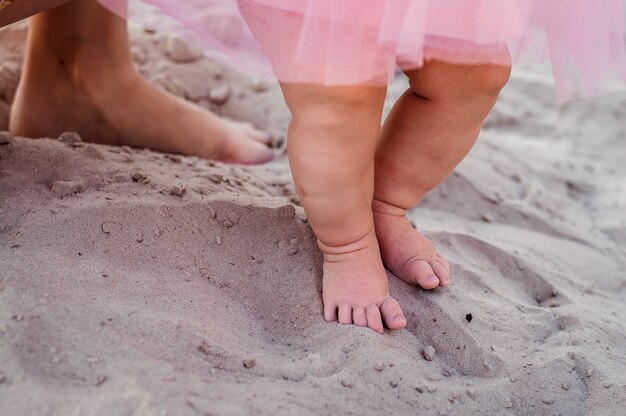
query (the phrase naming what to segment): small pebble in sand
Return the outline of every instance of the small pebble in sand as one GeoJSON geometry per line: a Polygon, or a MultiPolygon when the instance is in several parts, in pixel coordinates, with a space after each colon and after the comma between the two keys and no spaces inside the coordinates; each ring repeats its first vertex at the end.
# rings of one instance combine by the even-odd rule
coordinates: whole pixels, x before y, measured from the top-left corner
{"type": "Polygon", "coordinates": [[[587,377],[591,377],[593,375],[594,369],[593,367],[592,367],[587,370],[586,375],[587,377]]]}
{"type": "Polygon", "coordinates": [[[430,381],[435,381],[433,382],[441,381],[442,379],[440,375],[436,374],[426,374],[425,377],[430,381]]]}
{"type": "Polygon", "coordinates": [[[60,351],[55,347],[50,347],[49,350],[50,353],[52,354],[56,354],[60,351]]]}
{"type": "Polygon", "coordinates": [[[346,380],[341,380],[341,384],[343,387],[351,389],[353,386],[353,384],[346,380]]]}
{"type": "Polygon", "coordinates": [[[342,347],[342,351],[347,354],[351,352],[351,347],[347,345],[345,345],[342,347]]]}
{"type": "Polygon", "coordinates": [[[142,48],[135,46],[134,45],[131,49],[131,55],[133,59],[134,62],[138,65],[143,65],[147,62],[148,58],[148,54],[146,50],[142,48]]]}
{"type": "Polygon", "coordinates": [[[171,36],[166,40],[164,47],[164,53],[167,58],[176,63],[191,63],[200,60],[203,56],[203,51],[190,45],[187,43],[176,37],[171,36]]]}
{"type": "Polygon", "coordinates": [[[374,367],[375,370],[379,372],[383,371],[384,369],[384,364],[382,363],[376,363],[374,367]]]}
{"type": "Polygon", "coordinates": [[[442,375],[445,377],[450,377],[452,374],[450,370],[446,369],[445,368],[442,372],[442,375]]]}
{"type": "Polygon", "coordinates": [[[427,386],[425,384],[421,384],[417,386],[416,385],[415,389],[419,394],[423,393],[427,391],[427,386]]]}
{"type": "Polygon", "coordinates": [[[210,219],[215,219],[217,215],[217,213],[216,209],[210,206],[208,207],[207,208],[207,213],[210,219]]]}
{"type": "Polygon", "coordinates": [[[471,398],[471,399],[475,401],[476,399],[476,394],[474,389],[470,387],[466,391],[467,396],[471,398]]]}
{"type": "Polygon", "coordinates": [[[398,382],[395,380],[391,380],[389,383],[392,388],[396,388],[398,386],[398,382]]]}
{"type": "Polygon", "coordinates": [[[88,355],[87,357],[86,355],[86,361],[91,364],[95,364],[100,362],[100,359],[97,357],[88,355]]]}
{"type": "Polygon", "coordinates": [[[0,134],[0,145],[7,145],[12,141],[13,137],[10,132],[6,131],[1,131],[0,134]]]}
{"type": "Polygon", "coordinates": [[[219,174],[210,174],[206,177],[212,182],[218,184],[222,182],[224,178],[223,179],[223,175],[219,174]]]}
{"type": "Polygon", "coordinates": [[[54,364],[59,364],[61,362],[61,358],[57,356],[55,356],[51,358],[50,362],[54,364]]]}
{"type": "Polygon", "coordinates": [[[287,254],[290,255],[294,255],[298,253],[299,249],[299,240],[297,239],[294,239],[290,240],[287,250],[287,254]]]}
{"type": "Polygon", "coordinates": [[[111,178],[111,179],[113,183],[127,183],[132,181],[132,179],[130,175],[123,173],[119,173],[115,175],[111,178]]]}
{"type": "Polygon", "coordinates": [[[180,185],[176,185],[172,186],[169,190],[170,195],[182,197],[185,194],[186,190],[185,186],[181,184],[180,185]]]}
{"type": "Polygon", "coordinates": [[[544,404],[550,405],[554,404],[555,400],[552,398],[543,398],[542,401],[544,404]]]}
{"type": "Polygon", "coordinates": [[[216,239],[216,244],[221,245],[222,245],[223,240],[222,237],[218,236],[216,236],[215,241],[216,239]]]}
{"type": "Polygon", "coordinates": [[[143,183],[147,178],[148,177],[144,174],[139,172],[135,172],[131,177],[134,182],[138,182],[143,183]]]}
{"type": "Polygon", "coordinates": [[[494,220],[493,216],[487,213],[483,213],[481,216],[481,220],[487,223],[492,223],[494,220]]]}
{"type": "Polygon", "coordinates": [[[57,197],[63,198],[79,193],[81,189],[80,185],[74,182],[70,181],[55,181],[52,187],[51,190],[57,197]]]}
{"type": "Polygon", "coordinates": [[[171,155],[167,154],[169,155],[165,155],[165,158],[169,160],[174,163],[179,164],[182,162],[182,158],[179,156],[175,155],[171,155]]]}
{"type": "Polygon", "coordinates": [[[121,231],[121,224],[114,222],[103,222],[101,225],[101,231],[106,234],[110,234],[115,231],[121,231]]]}
{"type": "Polygon", "coordinates": [[[245,359],[247,360],[243,360],[243,365],[246,369],[250,369],[256,366],[256,360],[252,359],[245,359]]]}
{"type": "Polygon", "coordinates": [[[153,230],[154,235],[157,237],[161,237],[163,235],[163,231],[161,229],[157,228],[153,230]]]}
{"type": "Polygon", "coordinates": [[[253,91],[257,93],[266,92],[269,88],[268,84],[265,81],[261,80],[257,80],[253,82],[252,87],[253,91]]]}
{"type": "Polygon", "coordinates": [[[60,141],[67,144],[75,144],[83,142],[79,134],[75,132],[65,132],[60,135],[58,139],[60,141]]]}
{"type": "Polygon", "coordinates": [[[466,319],[468,323],[472,323],[471,322],[473,318],[473,315],[471,313],[467,313],[469,314],[466,314],[465,319],[466,319]]]}
{"type": "Polygon", "coordinates": [[[223,85],[214,88],[209,91],[208,97],[210,102],[217,105],[221,105],[227,102],[233,93],[229,85],[223,85]]]}
{"type": "Polygon", "coordinates": [[[236,212],[230,211],[227,216],[229,221],[230,221],[234,224],[238,224],[239,222],[239,216],[236,212]]]}
{"type": "Polygon", "coordinates": [[[563,383],[562,385],[562,389],[566,391],[570,389],[570,384],[568,383],[563,383]]]}
{"type": "Polygon", "coordinates": [[[278,214],[279,216],[283,218],[292,219],[295,217],[296,213],[296,209],[293,205],[289,204],[287,204],[277,208],[278,214]]]}
{"type": "Polygon", "coordinates": [[[276,137],[272,137],[270,144],[272,148],[279,149],[281,149],[286,142],[286,137],[284,136],[277,136],[279,137],[274,136],[276,137]]]}
{"type": "Polygon", "coordinates": [[[430,361],[432,361],[434,359],[435,355],[436,352],[434,347],[429,345],[422,349],[422,354],[425,360],[430,361]]]}
{"type": "Polygon", "coordinates": [[[80,154],[88,158],[101,160],[105,159],[105,157],[103,153],[97,148],[94,145],[90,144],[86,146],[80,151],[80,154]]]}
{"type": "Polygon", "coordinates": [[[94,384],[95,386],[99,386],[105,383],[108,379],[109,378],[105,375],[98,375],[98,376],[94,384]]]}

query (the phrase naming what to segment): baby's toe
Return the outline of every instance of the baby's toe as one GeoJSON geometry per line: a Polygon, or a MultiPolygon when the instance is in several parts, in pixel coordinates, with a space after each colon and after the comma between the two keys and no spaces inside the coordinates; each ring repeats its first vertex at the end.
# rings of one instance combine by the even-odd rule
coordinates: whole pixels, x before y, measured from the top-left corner
{"type": "Polygon", "coordinates": [[[366,312],[364,308],[358,308],[358,307],[353,309],[352,316],[353,322],[354,324],[359,326],[366,327],[368,322],[366,312]]]}
{"type": "Polygon", "coordinates": [[[400,306],[396,300],[390,297],[384,301],[380,307],[381,313],[387,327],[391,329],[401,329],[405,327],[407,322],[402,310],[400,306]]]}
{"type": "Polygon", "coordinates": [[[352,307],[350,306],[340,306],[339,309],[339,313],[338,318],[340,323],[345,324],[352,324],[352,307]]]}
{"type": "Polygon", "coordinates": [[[382,322],[381,314],[378,306],[374,304],[370,304],[366,309],[367,325],[369,327],[378,333],[383,334],[384,330],[382,322]]]}
{"type": "Polygon", "coordinates": [[[441,286],[448,286],[450,282],[450,274],[448,268],[442,260],[443,260],[439,255],[436,259],[429,261],[429,264],[437,277],[438,277],[441,286]]]}
{"type": "Polygon", "coordinates": [[[409,274],[415,282],[418,285],[424,289],[433,289],[440,285],[440,281],[432,267],[426,260],[417,259],[409,262],[404,266],[405,273],[409,274]]]}

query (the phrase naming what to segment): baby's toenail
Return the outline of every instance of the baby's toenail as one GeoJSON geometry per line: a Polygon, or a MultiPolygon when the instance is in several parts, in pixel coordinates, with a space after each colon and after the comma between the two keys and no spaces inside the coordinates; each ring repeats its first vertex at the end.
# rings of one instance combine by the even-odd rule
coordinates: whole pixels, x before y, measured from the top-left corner
{"type": "Polygon", "coordinates": [[[428,277],[428,281],[432,283],[438,283],[439,281],[439,279],[435,276],[433,275],[428,277]]]}

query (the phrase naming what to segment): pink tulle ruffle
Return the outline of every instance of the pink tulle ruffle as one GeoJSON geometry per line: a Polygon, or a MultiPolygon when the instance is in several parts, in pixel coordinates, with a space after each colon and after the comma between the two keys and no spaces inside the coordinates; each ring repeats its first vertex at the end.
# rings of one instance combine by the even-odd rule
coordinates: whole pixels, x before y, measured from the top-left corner
{"type": "MultiPolygon", "coordinates": [[[[626,81],[626,63],[624,43],[624,9],[622,0],[180,0],[175,2],[163,0],[143,0],[182,23],[184,27],[212,48],[224,53],[240,66],[256,75],[267,76],[272,68],[275,76],[281,81],[343,85],[389,82],[397,66],[405,70],[415,69],[432,59],[467,65],[486,64],[507,65],[551,61],[558,97],[564,99],[581,93],[595,95],[606,80],[617,78],[626,81]]],[[[118,13],[126,15],[125,0],[99,0],[118,13]]]]}

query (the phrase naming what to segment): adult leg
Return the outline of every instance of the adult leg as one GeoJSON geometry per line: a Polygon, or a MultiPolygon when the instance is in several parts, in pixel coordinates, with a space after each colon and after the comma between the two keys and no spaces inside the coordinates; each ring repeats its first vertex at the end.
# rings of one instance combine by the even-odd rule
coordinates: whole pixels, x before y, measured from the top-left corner
{"type": "Polygon", "coordinates": [[[11,114],[10,129],[14,134],[30,137],[54,137],[65,131],[77,131],[87,140],[102,143],[123,145],[244,163],[266,162],[273,155],[266,144],[269,138],[249,125],[226,120],[152,86],[143,79],[134,68],[131,57],[126,21],[102,6],[96,0],[74,0],[32,18],[24,69],[11,114]]]}

